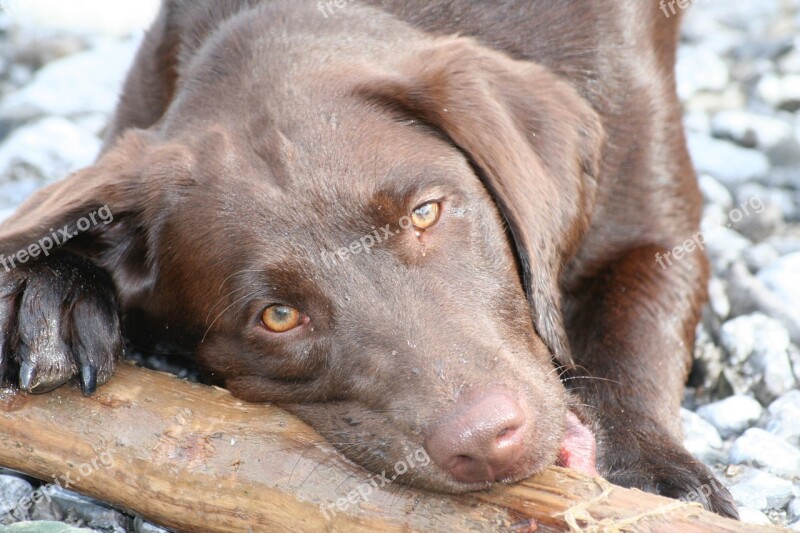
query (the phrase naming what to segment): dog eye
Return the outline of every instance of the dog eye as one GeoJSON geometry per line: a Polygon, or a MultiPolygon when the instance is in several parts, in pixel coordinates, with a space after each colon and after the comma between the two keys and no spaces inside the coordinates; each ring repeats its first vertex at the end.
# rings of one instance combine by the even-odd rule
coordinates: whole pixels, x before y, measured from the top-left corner
{"type": "Polygon", "coordinates": [[[439,218],[441,209],[441,204],[438,202],[429,202],[418,207],[412,212],[411,217],[412,222],[415,228],[419,230],[425,230],[436,224],[439,218]]]}
{"type": "Polygon", "coordinates": [[[286,332],[299,326],[303,323],[303,315],[296,309],[288,306],[280,305],[273,305],[265,309],[262,313],[261,319],[264,326],[269,330],[276,333],[281,333],[286,332]]]}

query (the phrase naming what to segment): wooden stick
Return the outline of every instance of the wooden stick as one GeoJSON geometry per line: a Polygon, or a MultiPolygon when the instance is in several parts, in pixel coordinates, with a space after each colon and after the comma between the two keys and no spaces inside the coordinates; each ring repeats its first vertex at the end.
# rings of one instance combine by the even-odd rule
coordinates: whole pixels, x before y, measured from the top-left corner
{"type": "Polygon", "coordinates": [[[610,531],[641,530],[671,532],[717,531],[726,532],[771,530],[728,520],[702,510],[693,505],[611,485],[599,478],[591,479],[569,470],[552,468],[521,484],[496,486],[492,491],[455,496],[430,493],[390,482],[381,488],[377,478],[346,460],[304,423],[276,407],[239,401],[224,390],[183,381],[172,376],[121,364],[114,378],[93,396],[85,399],[75,387],[63,387],[49,394],[36,396],[9,391],[0,392],[0,465],[85,493],[131,511],[161,525],[183,531],[223,532],[262,531],[541,531],[610,531]]]}

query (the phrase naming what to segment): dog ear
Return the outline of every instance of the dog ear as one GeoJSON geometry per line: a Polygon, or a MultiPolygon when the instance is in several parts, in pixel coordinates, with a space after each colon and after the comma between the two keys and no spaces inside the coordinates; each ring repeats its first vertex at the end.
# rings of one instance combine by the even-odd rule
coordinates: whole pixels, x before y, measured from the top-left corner
{"type": "Polygon", "coordinates": [[[164,162],[163,157],[152,149],[146,131],[131,131],[124,136],[93,165],[38,191],[0,226],[0,250],[7,265],[21,266],[22,261],[11,262],[20,251],[25,251],[24,264],[62,251],[72,253],[88,258],[111,273],[122,296],[133,297],[149,290],[154,284],[157,267],[153,244],[163,215],[163,197],[169,186],[166,180],[158,180],[157,175],[164,162]]]}
{"type": "Polygon", "coordinates": [[[431,48],[419,51],[393,72],[374,76],[356,89],[358,94],[420,119],[441,132],[470,159],[506,220],[516,248],[537,332],[561,364],[572,363],[561,314],[560,283],[562,268],[576,250],[581,237],[588,227],[595,199],[604,134],[598,113],[567,82],[538,64],[514,60],[503,54],[488,49],[467,38],[454,37],[440,40],[431,48]]]}

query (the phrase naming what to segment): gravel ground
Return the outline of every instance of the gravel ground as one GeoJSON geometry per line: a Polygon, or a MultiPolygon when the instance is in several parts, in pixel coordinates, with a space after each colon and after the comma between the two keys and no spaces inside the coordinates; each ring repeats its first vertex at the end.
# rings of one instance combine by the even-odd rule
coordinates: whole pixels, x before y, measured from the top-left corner
{"type": "MultiPolygon", "coordinates": [[[[714,469],[735,496],[744,522],[778,524],[800,532],[800,265],[800,0],[739,0],[734,4],[713,0],[695,0],[684,27],[684,43],[679,52],[678,87],[686,108],[685,123],[706,204],[702,230],[692,247],[704,250],[711,258],[714,276],[710,284],[711,301],[697,330],[696,361],[682,412],[688,450],[714,469]]],[[[114,105],[120,81],[132,59],[141,35],[119,36],[128,30],[117,18],[87,35],[16,14],[17,24],[0,11],[0,219],[8,215],[31,191],[91,163],[100,147],[100,135],[114,105]]],[[[0,471],[0,525],[17,522],[19,518],[56,521],[37,523],[35,531],[67,532],[66,524],[106,532],[149,532],[164,531],[140,519],[60,488],[16,518],[7,513],[42,483],[8,471],[0,471]]],[[[148,366],[188,374],[159,356],[144,358],[148,366]]],[[[6,531],[28,531],[21,522],[6,531]]],[[[683,268],[675,257],[671,268],[683,268]]]]}

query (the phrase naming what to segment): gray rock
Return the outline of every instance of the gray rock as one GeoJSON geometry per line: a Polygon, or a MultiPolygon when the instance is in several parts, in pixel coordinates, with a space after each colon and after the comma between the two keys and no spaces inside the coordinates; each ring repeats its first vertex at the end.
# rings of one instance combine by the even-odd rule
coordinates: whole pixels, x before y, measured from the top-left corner
{"type": "Polygon", "coordinates": [[[756,273],[769,266],[780,258],[780,255],[772,244],[760,243],[752,247],[744,250],[742,254],[742,258],[750,271],[756,273]]]}
{"type": "Polygon", "coordinates": [[[699,111],[690,111],[684,116],[683,121],[685,129],[692,132],[709,135],[711,131],[711,125],[709,116],[707,113],[699,111]]]}
{"type": "MultiPolygon", "coordinates": [[[[763,468],[773,474],[789,478],[800,477],[800,449],[791,445],[784,440],[760,428],[751,428],[746,430],[742,436],[737,438],[730,450],[730,461],[735,464],[747,464],[754,467],[763,468]]],[[[788,497],[784,504],[788,502],[788,497]]]]}
{"type": "Polygon", "coordinates": [[[722,320],[724,320],[729,316],[731,308],[730,302],[727,296],[725,286],[723,282],[717,278],[713,277],[709,281],[709,285],[708,289],[709,293],[709,303],[716,316],[722,320]]]}
{"type": "Polygon", "coordinates": [[[140,517],[136,516],[134,520],[134,533],[168,533],[168,530],[165,529],[146,521],[140,517]]]}
{"type": "Polygon", "coordinates": [[[744,468],[741,473],[728,481],[728,487],[735,501],[740,505],[761,511],[783,508],[793,496],[793,488],[791,482],[771,474],[752,468],[744,468]]]}
{"type": "Polygon", "coordinates": [[[786,393],[771,403],[768,408],[768,417],[766,426],[766,430],[795,446],[800,446],[800,390],[793,390],[786,393]]]}
{"type": "Polygon", "coordinates": [[[788,122],[771,116],[757,114],[747,111],[733,110],[728,110],[717,113],[712,119],[711,128],[714,136],[725,139],[730,139],[743,146],[751,148],[755,147],[763,151],[768,151],[786,142],[796,142],[794,135],[794,126],[788,122]]]}
{"type": "Polygon", "coordinates": [[[738,208],[734,208],[731,212],[731,228],[756,243],[784,230],[783,212],[779,207],[772,203],[765,204],[761,203],[761,209],[758,211],[751,211],[747,214],[738,208]]]}
{"type": "Polygon", "coordinates": [[[782,323],[761,313],[747,314],[728,321],[722,325],[720,332],[720,343],[726,350],[734,363],[741,364],[754,352],[761,354],[773,352],[780,352],[785,353],[789,346],[790,340],[788,332],[782,323]]]}
{"type": "Polygon", "coordinates": [[[800,521],[800,495],[791,501],[787,507],[787,515],[790,521],[800,521]]]}
{"type": "Polygon", "coordinates": [[[753,246],[752,242],[735,231],[726,227],[716,226],[708,218],[704,218],[701,227],[702,237],[704,241],[703,245],[708,256],[711,261],[714,272],[719,275],[725,273],[733,263],[740,259],[745,250],[753,246]]]}
{"type": "Polygon", "coordinates": [[[26,519],[29,514],[25,505],[25,499],[31,495],[33,491],[31,484],[21,478],[4,474],[0,476],[0,524],[7,523],[18,520],[26,519]],[[7,520],[12,517],[17,520],[7,520]]]}
{"type": "Polygon", "coordinates": [[[752,397],[745,395],[735,395],[730,397],[701,407],[697,410],[697,414],[712,424],[724,439],[740,433],[755,423],[761,416],[764,408],[752,397]]]}
{"type": "Polygon", "coordinates": [[[759,272],[758,277],[768,288],[772,290],[790,307],[796,309],[800,309],[800,252],[784,256],[769,267],[759,272]]]}
{"type": "Polygon", "coordinates": [[[756,91],[758,95],[761,99],[772,107],[792,111],[800,110],[800,75],[790,75],[784,76],[768,75],[763,77],[757,86],[756,91]]]}
{"type": "Polygon", "coordinates": [[[678,94],[683,99],[687,99],[699,91],[721,91],[727,87],[730,77],[730,72],[724,61],[716,54],[705,48],[690,46],[684,46],[679,49],[676,70],[678,94]]]}
{"type": "Polygon", "coordinates": [[[706,174],[701,174],[697,180],[705,201],[718,206],[726,212],[731,210],[733,206],[733,196],[727,188],[714,178],[706,174]]]}
{"type": "Polygon", "coordinates": [[[741,523],[757,525],[771,525],[771,522],[765,514],[758,510],[747,507],[739,507],[738,510],[741,523]]]}
{"type": "Polygon", "coordinates": [[[48,491],[51,499],[67,517],[74,517],[84,523],[89,527],[108,533],[126,533],[129,528],[129,519],[121,513],[109,508],[92,498],[55,486],[49,486],[48,491]]]}
{"type": "MultiPolygon", "coordinates": [[[[730,359],[735,363],[741,364],[748,358],[753,351],[755,346],[755,333],[756,321],[751,317],[754,315],[745,315],[725,322],[720,329],[720,343],[725,349],[728,354],[730,359]]],[[[764,315],[757,315],[760,317],[764,315]]]]}
{"type": "Polygon", "coordinates": [[[35,179],[54,180],[80,168],[90,165],[95,159],[101,147],[100,140],[67,120],[57,117],[49,117],[18,129],[0,146],[0,176],[15,179],[35,179]]]}
{"type": "Polygon", "coordinates": [[[788,332],[792,341],[796,344],[800,344],[800,311],[786,304],[782,298],[766,287],[764,283],[751,274],[743,262],[734,262],[725,274],[725,280],[729,299],[731,303],[731,317],[756,312],[760,312],[781,322],[788,332]]]}
{"type": "Polygon", "coordinates": [[[770,169],[769,159],[763,154],[755,150],[740,147],[727,141],[711,138],[701,134],[689,133],[687,137],[688,147],[696,169],[700,173],[708,173],[729,187],[766,176],[770,169]]]}
{"type": "Polygon", "coordinates": [[[35,521],[31,522],[24,522],[10,525],[3,529],[3,533],[97,533],[95,530],[75,527],[65,524],[51,521],[35,521]]]}
{"type": "Polygon", "coordinates": [[[0,103],[0,117],[9,120],[22,121],[48,115],[56,115],[70,117],[91,113],[100,113],[110,115],[116,104],[119,91],[125,75],[131,64],[139,42],[137,38],[124,41],[108,41],[96,48],[72,55],[48,64],[36,73],[32,82],[21,89],[6,96],[0,103]]]}
{"type": "Polygon", "coordinates": [[[748,366],[752,368],[760,378],[753,390],[761,403],[768,404],[778,397],[795,388],[797,384],[787,350],[778,351],[774,350],[758,351],[752,355],[748,361],[748,366]]]}
{"type": "Polygon", "coordinates": [[[776,236],[770,238],[765,242],[774,247],[781,257],[782,256],[789,255],[795,253],[800,252],[800,238],[796,238],[784,236],[776,236]]]}
{"type": "Polygon", "coordinates": [[[716,428],[700,416],[686,409],[681,409],[681,419],[684,435],[684,445],[689,452],[702,461],[708,463],[714,462],[724,458],[722,451],[723,442],[716,428]]]}
{"type": "MultiPolygon", "coordinates": [[[[782,185],[774,184],[770,184],[770,187],[766,187],[760,184],[752,183],[747,183],[736,187],[736,197],[737,209],[743,212],[758,214],[768,206],[772,205],[780,209],[784,218],[791,219],[794,217],[797,207],[791,191],[778,188],[782,185]]],[[[770,172],[770,180],[777,174],[774,172],[770,172]]]]}

